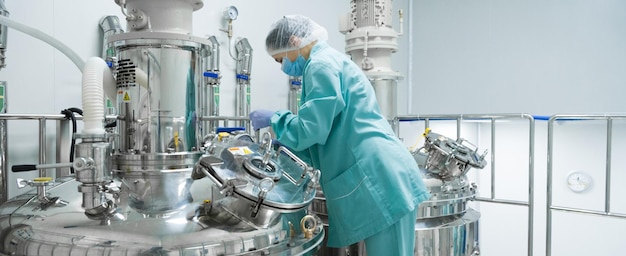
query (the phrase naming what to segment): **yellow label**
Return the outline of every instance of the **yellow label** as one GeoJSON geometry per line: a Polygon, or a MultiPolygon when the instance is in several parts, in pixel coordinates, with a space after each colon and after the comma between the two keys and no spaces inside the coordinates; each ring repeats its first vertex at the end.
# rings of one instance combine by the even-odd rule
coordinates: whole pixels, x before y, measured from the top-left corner
{"type": "Polygon", "coordinates": [[[221,141],[222,141],[223,138],[231,136],[230,135],[230,134],[226,132],[222,132],[218,133],[218,140],[221,141]]]}
{"type": "Polygon", "coordinates": [[[246,155],[251,154],[254,152],[247,147],[232,147],[228,149],[232,154],[237,155],[246,155]]]}
{"type": "Polygon", "coordinates": [[[123,97],[123,101],[125,102],[129,102],[131,99],[128,93],[129,92],[125,92],[123,97]]]}

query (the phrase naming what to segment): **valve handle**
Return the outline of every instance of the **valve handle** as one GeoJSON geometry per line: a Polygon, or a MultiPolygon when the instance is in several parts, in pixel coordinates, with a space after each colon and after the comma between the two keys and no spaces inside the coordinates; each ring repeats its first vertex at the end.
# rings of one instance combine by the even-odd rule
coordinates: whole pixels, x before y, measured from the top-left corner
{"type": "Polygon", "coordinates": [[[11,170],[14,172],[23,172],[28,171],[37,170],[36,165],[13,165],[11,170]]]}

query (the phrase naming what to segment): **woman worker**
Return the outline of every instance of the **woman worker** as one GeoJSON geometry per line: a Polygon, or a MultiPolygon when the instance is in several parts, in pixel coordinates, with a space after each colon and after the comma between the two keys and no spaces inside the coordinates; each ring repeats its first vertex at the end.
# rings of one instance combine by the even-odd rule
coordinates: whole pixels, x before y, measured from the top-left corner
{"type": "Polygon", "coordinates": [[[254,130],[270,126],[276,135],[278,142],[288,147],[304,160],[321,171],[320,184],[326,199],[329,222],[328,247],[344,247],[364,240],[368,255],[413,255],[415,239],[414,229],[418,204],[430,197],[420,177],[418,166],[408,150],[396,136],[388,122],[381,113],[371,84],[360,68],[344,54],[332,48],[326,43],[327,31],[309,18],[302,16],[284,16],[273,25],[266,39],[267,52],[281,65],[285,74],[292,76],[302,76],[302,103],[297,115],[285,110],[278,111],[258,110],[249,113],[254,130]]]}

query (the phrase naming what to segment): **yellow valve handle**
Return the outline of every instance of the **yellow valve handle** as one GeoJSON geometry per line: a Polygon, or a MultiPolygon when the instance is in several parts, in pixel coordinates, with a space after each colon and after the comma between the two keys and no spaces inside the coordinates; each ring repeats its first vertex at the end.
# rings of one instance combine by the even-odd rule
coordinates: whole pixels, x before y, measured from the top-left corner
{"type": "Polygon", "coordinates": [[[174,134],[174,146],[175,144],[174,150],[177,151],[178,151],[179,141],[179,134],[180,133],[176,132],[174,134]]]}
{"type": "Polygon", "coordinates": [[[221,140],[225,137],[229,137],[230,135],[229,133],[225,132],[222,132],[218,133],[218,141],[223,141],[221,140]]]}
{"type": "Polygon", "coordinates": [[[49,182],[53,180],[53,178],[51,177],[36,177],[38,178],[34,178],[33,181],[36,182],[49,182]]]}
{"type": "Polygon", "coordinates": [[[426,128],[423,134],[421,135],[424,137],[428,135],[431,131],[431,129],[430,128],[426,128]]]}
{"type": "Polygon", "coordinates": [[[303,231],[305,239],[311,239],[313,236],[313,232],[317,226],[317,223],[315,219],[312,215],[306,215],[301,219],[300,226],[302,231],[303,231]],[[312,227],[308,228],[307,229],[306,222],[308,221],[312,223],[312,227]]]}

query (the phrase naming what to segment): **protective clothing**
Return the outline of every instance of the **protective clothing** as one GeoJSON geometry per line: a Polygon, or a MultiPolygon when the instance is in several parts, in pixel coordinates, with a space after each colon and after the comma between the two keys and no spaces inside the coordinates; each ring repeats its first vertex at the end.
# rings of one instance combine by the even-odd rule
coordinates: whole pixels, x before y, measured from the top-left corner
{"type": "Polygon", "coordinates": [[[305,63],[306,65],[306,60],[300,53],[294,62],[290,62],[289,58],[285,57],[282,60],[282,71],[286,74],[290,76],[302,76],[304,68],[305,63]]]}
{"type": "Polygon", "coordinates": [[[431,197],[421,179],[418,166],[409,151],[395,135],[387,120],[383,116],[376,101],[372,85],[359,67],[344,54],[329,47],[327,43],[319,41],[312,48],[304,68],[300,109],[296,115],[288,111],[279,111],[271,117],[271,125],[279,142],[294,150],[296,154],[313,166],[321,171],[320,184],[325,195],[329,221],[328,247],[344,247],[372,236],[388,228],[401,219],[417,209],[419,203],[431,197]]]}
{"type": "Polygon", "coordinates": [[[270,120],[271,116],[275,113],[274,111],[266,110],[261,109],[263,110],[256,110],[249,113],[249,118],[250,118],[253,129],[256,130],[270,126],[270,120]]]}
{"type": "Polygon", "coordinates": [[[319,25],[307,17],[299,15],[287,15],[273,24],[266,38],[266,50],[270,56],[280,53],[289,51],[299,49],[315,41],[326,41],[328,38],[328,34],[325,28],[319,25]]]}
{"type": "Polygon", "coordinates": [[[415,226],[417,215],[417,209],[405,216],[388,228],[372,236],[365,239],[366,250],[368,255],[383,255],[406,256],[412,256],[416,253],[414,252],[415,240],[415,226]]]}

